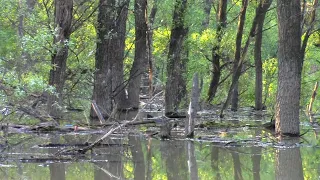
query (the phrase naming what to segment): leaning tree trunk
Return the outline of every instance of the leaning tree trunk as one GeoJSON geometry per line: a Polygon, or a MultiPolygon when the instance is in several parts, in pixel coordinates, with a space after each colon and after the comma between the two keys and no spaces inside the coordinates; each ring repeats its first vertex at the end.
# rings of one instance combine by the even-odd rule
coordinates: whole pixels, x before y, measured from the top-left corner
{"type": "MultiPolygon", "coordinates": [[[[246,13],[247,8],[248,4],[248,0],[243,0],[242,2],[242,6],[241,13],[239,17],[238,29],[236,39],[236,47],[235,58],[233,68],[233,79],[238,78],[240,78],[236,76],[240,76],[241,72],[242,64],[240,58],[241,60],[241,48],[242,38],[246,13]]],[[[237,109],[238,103],[238,80],[236,81],[234,81],[233,86],[235,86],[229,89],[232,89],[232,105],[231,109],[234,111],[238,110],[237,109]]]]}
{"type": "Polygon", "coordinates": [[[220,46],[223,37],[224,29],[226,28],[227,22],[227,5],[228,1],[226,0],[220,0],[219,4],[218,23],[216,32],[217,38],[217,42],[214,46],[212,50],[212,75],[209,89],[208,93],[208,97],[207,101],[210,102],[215,96],[218,86],[220,79],[221,74],[220,59],[221,59],[220,46]]]}
{"type": "MultiPolygon", "coordinates": [[[[233,68],[233,72],[232,81],[231,85],[229,89],[227,98],[222,108],[220,113],[220,117],[223,117],[223,112],[229,105],[231,97],[231,95],[233,100],[239,99],[238,98],[238,90],[237,92],[238,86],[238,80],[241,74],[241,70],[243,61],[243,58],[241,58],[241,48],[242,38],[244,26],[245,19],[247,7],[248,5],[248,0],[243,0],[242,2],[242,6],[239,18],[238,28],[236,38],[236,47],[234,64],[233,68]],[[234,90],[235,88],[236,92],[234,90]]],[[[234,109],[238,102],[233,102],[233,107],[234,109]]],[[[245,44],[248,44],[248,40],[247,43],[245,44]]]]}
{"type": "Polygon", "coordinates": [[[129,102],[132,108],[136,108],[136,110],[139,106],[139,97],[141,82],[141,78],[143,73],[146,72],[147,62],[148,64],[147,57],[147,29],[148,31],[147,22],[146,12],[147,10],[147,0],[135,0],[134,5],[135,13],[135,54],[134,61],[132,67],[130,71],[129,83],[128,92],[128,96],[129,102]]]}
{"type": "Polygon", "coordinates": [[[52,56],[51,62],[52,68],[50,71],[49,81],[49,85],[55,87],[55,94],[50,94],[48,98],[47,107],[49,114],[54,117],[61,117],[61,109],[63,97],[63,91],[65,80],[65,76],[66,64],[68,56],[68,43],[71,33],[71,27],[73,8],[73,1],[65,0],[55,0],[55,24],[56,30],[54,38],[54,52],[52,56]]]}
{"type": "Polygon", "coordinates": [[[301,79],[302,65],[303,61],[300,49],[301,47],[301,15],[300,0],[278,0],[277,10],[278,18],[279,39],[278,44],[278,84],[276,104],[276,133],[280,135],[299,135],[300,131],[299,124],[299,105],[300,101],[301,79]]]}
{"type": "Polygon", "coordinates": [[[255,83],[255,109],[258,110],[262,110],[263,106],[262,101],[262,92],[263,88],[262,79],[262,63],[261,54],[262,36],[263,26],[265,18],[266,13],[272,2],[272,0],[260,0],[260,2],[257,9],[256,8],[257,23],[254,50],[255,70],[256,74],[255,83]]]}
{"type": "MultiPolygon", "coordinates": [[[[111,76],[111,62],[110,57],[108,57],[110,49],[112,45],[110,42],[112,38],[112,34],[108,34],[113,31],[112,30],[113,19],[111,15],[113,10],[112,9],[115,5],[115,1],[105,0],[99,0],[99,8],[97,28],[97,39],[95,59],[95,68],[96,68],[94,76],[94,86],[92,100],[95,100],[98,107],[101,111],[104,117],[108,117],[112,110],[112,88],[111,81],[112,83],[111,76]]],[[[96,118],[97,115],[92,107],[91,109],[90,116],[96,118]]]]}
{"type": "MultiPolygon", "coordinates": [[[[252,23],[252,24],[249,35],[245,44],[243,48],[242,49],[241,47],[242,51],[239,58],[238,54],[240,52],[236,52],[235,60],[233,69],[234,69],[231,85],[229,89],[227,98],[222,108],[220,113],[220,117],[223,117],[223,113],[224,109],[226,109],[229,104],[229,103],[231,96],[233,101],[232,110],[236,111],[237,110],[238,96],[238,82],[240,77],[243,64],[251,41],[256,34],[256,29],[259,15],[261,11],[260,7],[264,2],[263,0],[256,9],[256,14],[252,23]]],[[[236,42],[238,42],[235,44],[238,44],[240,40],[237,38],[236,42]]]]}
{"type": "Polygon", "coordinates": [[[176,0],[173,18],[173,22],[170,39],[167,67],[167,79],[165,93],[165,114],[171,116],[169,115],[175,114],[180,103],[179,99],[180,99],[181,95],[179,95],[179,89],[180,83],[177,81],[181,80],[181,65],[182,61],[181,58],[181,54],[183,47],[183,43],[186,36],[188,32],[188,28],[184,24],[184,20],[187,8],[187,0],[176,0]]]}

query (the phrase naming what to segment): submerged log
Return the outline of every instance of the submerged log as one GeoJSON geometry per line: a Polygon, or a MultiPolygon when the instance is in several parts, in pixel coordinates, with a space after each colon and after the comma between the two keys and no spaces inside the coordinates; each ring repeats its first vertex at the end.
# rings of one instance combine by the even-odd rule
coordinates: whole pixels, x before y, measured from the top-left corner
{"type": "Polygon", "coordinates": [[[200,94],[199,90],[199,82],[198,73],[195,73],[193,77],[193,83],[192,90],[189,107],[188,113],[188,117],[185,122],[185,136],[191,138],[195,137],[194,136],[194,120],[196,116],[198,108],[199,102],[199,98],[200,94]]]}

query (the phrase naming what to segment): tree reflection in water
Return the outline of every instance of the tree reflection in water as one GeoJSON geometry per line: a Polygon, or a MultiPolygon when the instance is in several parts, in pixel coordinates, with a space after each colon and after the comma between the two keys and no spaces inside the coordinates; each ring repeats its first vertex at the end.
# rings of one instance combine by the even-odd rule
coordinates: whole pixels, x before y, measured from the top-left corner
{"type": "Polygon", "coordinates": [[[300,139],[296,138],[292,139],[293,138],[286,140],[281,140],[280,144],[285,144],[286,148],[278,148],[276,151],[276,179],[281,180],[300,180],[304,179],[303,173],[301,156],[300,151],[300,147],[296,147],[298,143],[299,145],[300,139]],[[289,148],[287,147],[288,145],[293,147],[289,148]]]}

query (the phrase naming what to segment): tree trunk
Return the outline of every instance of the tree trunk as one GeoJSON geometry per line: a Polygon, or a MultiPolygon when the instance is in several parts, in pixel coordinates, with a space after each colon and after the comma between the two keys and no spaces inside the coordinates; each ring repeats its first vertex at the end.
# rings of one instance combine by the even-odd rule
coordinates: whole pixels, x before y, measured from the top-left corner
{"type": "MultiPolygon", "coordinates": [[[[228,92],[228,95],[226,100],[222,108],[220,113],[220,117],[223,117],[223,112],[225,108],[226,110],[232,95],[232,100],[233,100],[231,109],[236,112],[238,105],[238,83],[241,73],[243,65],[249,46],[250,43],[253,37],[255,36],[256,32],[256,28],[258,19],[258,15],[260,14],[259,5],[256,10],[256,14],[252,23],[252,24],[248,38],[244,46],[241,51],[239,50],[241,49],[236,48],[236,52],[235,58],[233,70],[232,82],[228,92]],[[237,51],[240,51],[241,52],[237,52],[237,51]]],[[[243,26],[241,31],[241,29],[239,29],[241,25],[244,22],[240,23],[239,24],[237,38],[236,43],[236,47],[241,46],[241,40],[238,38],[242,38],[243,26]],[[240,35],[239,31],[240,32],[242,33],[240,35]]],[[[264,1],[260,2],[264,4],[264,1]]],[[[238,17],[241,18],[241,17],[242,16],[238,17]]],[[[247,7],[247,2],[246,5],[247,7]]]]}
{"type": "Polygon", "coordinates": [[[148,64],[147,57],[147,29],[148,31],[147,22],[146,12],[147,10],[147,0],[135,0],[134,6],[135,16],[135,54],[134,61],[132,67],[130,71],[128,94],[129,103],[130,103],[132,107],[137,109],[139,106],[139,98],[141,82],[141,78],[142,74],[146,72],[147,62],[148,64]]]}
{"type": "MultiPolygon", "coordinates": [[[[206,30],[208,28],[210,21],[210,15],[213,4],[213,0],[204,0],[204,8],[205,18],[202,22],[202,30],[206,30]]],[[[223,0],[226,1],[227,3],[227,0],[223,0]]],[[[220,0],[221,3],[222,0],[220,0]]]]}
{"type": "Polygon", "coordinates": [[[173,18],[173,22],[170,39],[167,67],[167,78],[165,94],[165,114],[167,115],[174,114],[177,110],[180,102],[179,99],[179,89],[181,78],[180,79],[182,73],[181,70],[181,54],[183,47],[183,43],[186,36],[188,32],[188,28],[184,26],[184,20],[187,8],[187,0],[176,0],[173,18]]]}
{"type": "Polygon", "coordinates": [[[260,0],[259,6],[256,10],[257,22],[254,50],[255,70],[256,75],[255,80],[255,109],[257,110],[261,110],[263,109],[262,98],[262,92],[263,88],[262,79],[263,81],[262,72],[262,63],[261,54],[262,36],[263,26],[265,18],[266,13],[272,2],[272,0],[260,0]]]}
{"type": "MultiPolygon", "coordinates": [[[[247,7],[248,5],[248,0],[243,0],[242,3],[242,8],[241,13],[239,18],[239,22],[237,34],[236,39],[236,47],[235,58],[233,68],[233,79],[237,78],[236,77],[236,76],[240,76],[242,67],[242,63],[240,63],[241,53],[241,46],[245,20],[247,7]]],[[[233,90],[232,93],[232,105],[231,109],[234,111],[238,110],[237,109],[238,103],[238,79],[234,84],[233,90]]]]}
{"type": "Polygon", "coordinates": [[[56,30],[54,38],[54,45],[55,49],[51,60],[52,69],[50,71],[49,81],[49,85],[55,87],[55,94],[50,94],[48,98],[47,109],[50,115],[54,117],[61,117],[61,111],[63,96],[63,91],[65,80],[65,76],[66,64],[68,56],[68,43],[71,33],[71,27],[73,8],[73,1],[65,0],[55,0],[55,30],[56,30]]]}
{"type": "Polygon", "coordinates": [[[242,64],[243,62],[241,58],[241,47],[243,31],[247,7],[248,5],[248,0],[243,0],[242,2],[242,6],[239,18],[238,28],[236,38],[236,47],[234,63],[233,68],[233,73],[231,86],[230,86],[227,98],[222,108],[220,114],[220,118],[221,116],[222,118],[224,109],[226,109],[229,105],[230,100],[231,96],[234,101],[232,103],[232,109],[235,110],[234,108],[237,108],[238,91],[238,80],[241,74],[242,64]],[[235,89],[236,91],[233,90],[235,89]]]}
{"type": "Polygon", "coordinates": [[[219,4],[218,23],[216,32],[217,38],[217,42],[214,46],[212,50],[212,75],[209,89],[208,94],[208,98],[207,100],[208,102],[212,101],[215,96],[218,86],[220,79],[221,74],[220,59],[221,59],[220,46],[223,36],[224,30],[226,27],[227,13],[226,15],[228,1],[226,0],[220,0],[219,4]]]}
{"type": "Polygon", "coordinates": [[[198,73],[195,73],[193,77],[192,93],[191,94],[189,107],[188,116],[185,121],[185,136],[189,138],[193,138],[194,136],[194,122],[197,114],[199,103],[199,98],[200,94],[199,87],[199,80],[198,73]]]}
{"type": "Polygon", "coordinates": [[[158,7],[157,2],[158,4],[158,0],[153,0],[153,5],[148,20],[150,21],[146,24],[148,25],[147,39],[147,43],[148,47],[147,52],[148,57],[147,57],[149,64],[149,98],[152,98],[153,92],[154,91],[153,84],[153,77],[155,73],[156,75],[154,64],[154,60],[152,52],[153,52],[153,26],[156,13],[157,13],[158,7]]]}
{"type": "MultiPolygon", "coordinates": [[[[97,29],[97,39],[95,59],[95,68],[96,68],[94,76],[94,86],[92,100],[95,100],[98,107],[101,111],[104,117],[108,117],[112,110],[112,100],[111,95],[112,97],[111,72],[111,62],[108,51],[112,51],[111,46],[112,46],[111,41],[113,34],[109,34],[112,30],[113,19],[111,15],[112,9],[115,5],[115,1],[105,0],[99,0],[99,9],[97,29]]],[[[97,117],[93,108],[91,108],[90,117],[97,117]]]]}
{"type": "Polygon", "coordinates": [[[301,17],[300,0],[278,0],[277,10],[278,18],[279,39],[278,62],[278,84],[276,104],[276,133],[280,135],[291,135],[298,136],[300,132],[299,123],[299,105],[300,101],[301,79],[302,64],[303,62],[300,49],[301,47],[301,17]]]}
{"type": "Polygon", "coordinates": [[[114,98],[115,104],[117,109],[124,109],[128,107],[126,99],[125,85],[124,80],[124,63],[123,65],[124,59],[125,49],[126,29],[126,25],[128,12],[129,0],[117,0],[116,5],[114,11],[116,14],[113,21],[113,27],[114,37],[110,41],[110,49],[114,48],[113,51],[109,51],[109,55],[111,63],[112,81],[112,97],[114,98]]]}

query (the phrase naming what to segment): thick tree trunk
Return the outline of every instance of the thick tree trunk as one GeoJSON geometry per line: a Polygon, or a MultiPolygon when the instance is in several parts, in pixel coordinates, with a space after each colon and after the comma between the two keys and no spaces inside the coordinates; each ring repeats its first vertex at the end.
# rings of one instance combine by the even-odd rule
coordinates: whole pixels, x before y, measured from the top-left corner
{"type": "Polygon", "coordinates": [[[220,48],[220,44],[222,40],[224,30],[226,27],[227,13],[226,15],[228,1],[226,0],[220,0],[219,4],[218,23],[216,32],[217,38],[217,42],[215,46],[213,47],[212,52],[212,75],[209,89],[208,93],[208,97],[207,101],[210,102],[215,96],[218,86],[220,80],[221,72],[220,61],[221,57],[220,48]]]}
{"type": "Polygon", "coordinates": [[[132,107],[137,109],[139,106],[139,98],[141,82],[141,78],[142,74],[146,72],[148,60],[147,62],[147,33],[148,29],[147,24],[147,16],[146,18],[147,12],[146,14],[147,8],[147,0],[135,0],[134,6],[135,16],[135,54],[134,61],[132,67],[130,71],[130,77],[129,82],[128,95],[129,103],[130,103],[132,107]]]}
{"type": "Polygon", "coordinates": [[[257,22],[255,41],[254,53],[255,65],[255,71],[256,75],[255,80],[255,109],[258,110],[263,110],[262,97],[263,86],[262,81],[262,63],[261,54],[262,36],[263,26],[265,18],[266,13],[272,2],[272,0],[260,0],[260,4],[256,10],[257,22]]]}
{"type": "Polygon", "coordinates": [[[165,111],[166,115],[174,114],[177,110],[180,102],[179,100],[181,96],[180,93],[179,87],[181,84],[181,73],[182,75],[181,68],[182,61],[181,58],[181,54],[183,47],[183,43],[186,36],[188,32],[188,28],[184,26],[184,20],[186,12],[187,6],[187,0],[176,0],[173,18],[173,26],[171,32],[170,42],[169,47],[167,67],[167,78],[165,94],[165,111]]]}
{"type": "Polygon", "coordinates": [[[301,17],[300,0],[278,0],[277,10],[278,14],[279,43],[278,60],[278,84],[276,104],[276,133],[280,135],[294,135],[298,136],[300,132],[299,123],[299,105],[300,101],[301,79],[302,64],[303,62],[300,49],[301,47],[301,17]]]}
{"type": "MultiPolygon", "coordinates": [[[[112,32],[112,27],[113,19],[111,15],[112,9],[111,7],[116,5],[114,1],[106,0],[99,0],[99,9],[97,29],[97,39],[95,59],[95,68],[96,68],[94,76],[94,86],[92,100],[95,100],[98,107],[102,113],[103,117],[108,117],[112,110],[112,87],[111,82],[112,84],[111,75],[111,62],[108,51],[112,51],[109,49],[111,44],[112,34],[110,36],[109,33],[112,32]]],[[[91,108],[90,116],[93,117],[97,117],[97,116],[93,108],[91,108]]]]}
{"type": "Polygon", "coordinates": [[[109,56],[112,63],[111,67],[112,77],[112,97],[114,97],[115,104],[117,109],[124,109],[128,107],[126,99],[125,85],[124,80],[124,63],[123,65],[124,59],[125,49],[126,29],[126,25],[128,12],[129,0],[118,0],[115,7],[114,12],[116,12],[116,16],[114,19],[113,31],[115,35],[110,41],[110,49],[114,48],[113,51],[109,51],[109,56]]]}
{"type": "Polygon", "coordinates": [[[55,87],[55,94],[50,94],[48,98],[47,109],[50,115],[54,117],[61,117],[61,111],[63,96],[63,91],[65,80],[65,76],[66,64],[68,56],[68,43],[71,33],[71,27],[73,8],[73,1],[65,0],[55,0],[55,24],[56,30],[54,38],[54,44],[55,50],[53,54],[52,53],[52,58],[51,62],[52,68],[50,71],[49,81],[49,85],[55,87]]]}

